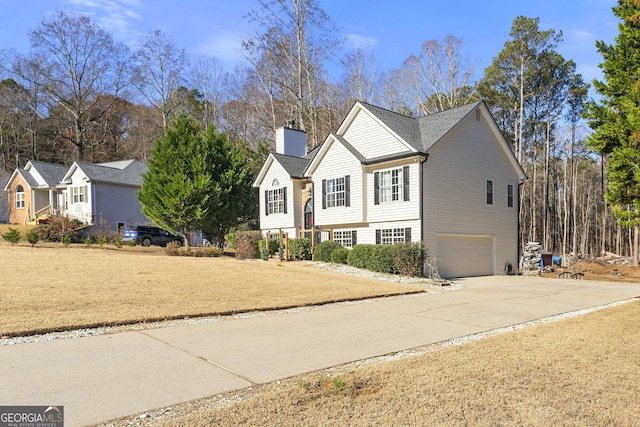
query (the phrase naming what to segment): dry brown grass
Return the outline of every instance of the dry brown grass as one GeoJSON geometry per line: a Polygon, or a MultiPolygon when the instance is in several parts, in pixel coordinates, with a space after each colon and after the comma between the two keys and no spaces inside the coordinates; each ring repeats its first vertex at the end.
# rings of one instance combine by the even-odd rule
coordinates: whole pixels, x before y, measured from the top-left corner
{"type": "Polygon", "coordinates": [[[584,273],[584,280],[611,281],[632,283],[636,283],[640,282],[640,268],[636,266],[616,265],[609,264],[605,262],[592,260],[583,260],[567,268],[560,268],[556,266],[553,272],[541,274],[545,277],[552,278],[557,278],[562,272],[577,273],[584,273]]]}
{"type": "MultiPolygon", "coordinates": [[[[245,392],[245,399],[216,409],[202,409],[225,399],[217,398],[175,405],[158,426],[266,426],[341,425],[360,426],[381,425],[498,426],[633,426],[640,420],[640,383],[637,379],[640,368],[640,301],[586,315],[549,324],[542,324],[517,331],[397,360],[331,370],[305,375],[245,392]]],[[[243,392],[223,396],[229,400],[243,392]]],[[[128,420],[122,420],[116,425],[127,425],[128,420]]]]}
{"type": "Polygon", "coordinates": [[[80,244],[66,248],[59,244],[39,244],[32,248],[25,242],[12,247],[8,242],[0,241],[0,278],[2,289],[0,296],[0,336],[13,336],[93,326],[114,325],[179,318],[281,308],[420,291],[417,287],[354,277],[345,279],[343,275],[299,264],[252,261],[240,261],[230,257],[210,258],[168,257],[161,248],[124,247],[117,249],[112,245],[86,247],[80,244]]]}

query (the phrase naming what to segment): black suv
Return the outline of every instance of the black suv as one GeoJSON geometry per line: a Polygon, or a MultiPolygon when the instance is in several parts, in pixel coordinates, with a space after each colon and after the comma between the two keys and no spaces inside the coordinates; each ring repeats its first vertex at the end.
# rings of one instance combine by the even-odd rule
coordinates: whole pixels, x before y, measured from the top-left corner
{"type": "Polygon", "coordinates": [[[134,241],[143,246],[158,245],[163,247],[170,243],[174,242],[179,246],[184,245],[184,238],[161,228],[154,226],[148,226],[139,225],[127,227],[123,230],[122,237],[123,242],[134,241]]]}

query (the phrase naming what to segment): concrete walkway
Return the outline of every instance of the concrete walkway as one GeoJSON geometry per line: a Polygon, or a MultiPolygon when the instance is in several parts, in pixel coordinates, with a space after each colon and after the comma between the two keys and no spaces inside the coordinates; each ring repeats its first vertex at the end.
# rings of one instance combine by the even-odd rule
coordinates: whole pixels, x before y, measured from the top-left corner
{"type": "Polygon", "coordinates": [[[464,289],[433,295],[423,294],[236,317],[222,318],[216,322],[25,344],[0,346],[0,405],[63,405],[66,427],[86,425],[292,376],[345,363],[556,315],[640,297],[640,285],[514,277],[486,277],[464,279],[464,289]]]}

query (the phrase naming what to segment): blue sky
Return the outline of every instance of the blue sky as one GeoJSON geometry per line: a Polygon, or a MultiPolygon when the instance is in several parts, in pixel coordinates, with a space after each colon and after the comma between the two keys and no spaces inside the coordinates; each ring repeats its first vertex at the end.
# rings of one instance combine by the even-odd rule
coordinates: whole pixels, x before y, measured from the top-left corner
{"type": "MultiPolygon", "coordinates": [[[[480,76],[484,69],[499,52],[508,38],[511,25],[516,16],[540,17],[540,29],[562,30],[564,39],[558,50],[567,59],[573,59],[577,64],[577,70],[587,82],[601,76],[597,65],[602,59],[595,49],[595,40],[612,43],[617,33],[617,20],[610,10],[617,0],[438,0],[383,0],[319,0],[319,4],[329,15],[343,34],[347,36],[347,45],[362,47],[373,53],[383,70],[398,68],[411,53],[419,53],[421,43],[426,40],[443,38],[449,33],[463,39],[463,51],[477,66],[475,75],[480,76]]],[[[246,37],[249,26],[243,15],[258,6],[256,0],[0,0],[2,11],[0,18],[0,49],[12,48],[25,53],[29,48],[28,31],[37,27],[42,18],[60,9],[66,12],[88,14],[117,40],[127,43],[132,47],[147,34],[157,28],[167,32],[194,59],[200,56],[214,56],[221,60],[225,70],[229,71],[242,59],[238,50],[240,38],[246,37]]]]}

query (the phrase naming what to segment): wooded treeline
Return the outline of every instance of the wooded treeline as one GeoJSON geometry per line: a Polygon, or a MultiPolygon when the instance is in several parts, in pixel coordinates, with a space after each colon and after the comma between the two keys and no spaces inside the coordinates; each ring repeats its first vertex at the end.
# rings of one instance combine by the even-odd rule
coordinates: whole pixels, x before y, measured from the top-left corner
{"type": "Polygon", "coordinates": [[[327,134],[337,128],[354,101],[361,100],[408,115],[420,117],[483,98],[529,178],[520,188],[521,241],[540,241],[546,249],[558,253],[578,253],[596,256],[606,250],[629,256],[632,245],[629,227],[619,225],[605,202],[607,153],[595,154],[586,145],[588,130],[581,118],[590,87],[576,71],[574,62],[561,56],[556,49],[562,42],[561,31],[540,29],[538,18],[516,17],[503,49],[478,79],[474,63],[464,53],[462,40],[450,34],[439,40],[415,41],[417,50],[395,69],[383,70],[373,54],[361,49],[345,50],[345,39],[316,0],[259,0],[260,6],[246,15],[255,31],[241,41],[246,64],[227,71],[217,58],[203,57],[190,63],[183,48],[175,44],[170,35],[158,30],[147,35],[133,52],[86,16],[70,16],[62,12],[47,18],[29,33],[32,47],[28,52],[3,51],[1,55],[0,110],[0,166],[9,172],[31,160],[68,164],[75,160],[98,162],[134,158],[146,163],[155,142],[181,111],[187,113],[205,129],[211,125],[226,133],[231,143],[265,155],[273,145],[275,129],[292,120],[308,134],[309,147],[322,143],[327,134]],[[330,76],[329,70],[339,70],[340,77],[330,76]]]}

